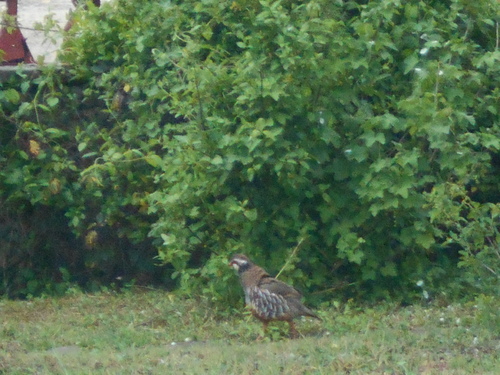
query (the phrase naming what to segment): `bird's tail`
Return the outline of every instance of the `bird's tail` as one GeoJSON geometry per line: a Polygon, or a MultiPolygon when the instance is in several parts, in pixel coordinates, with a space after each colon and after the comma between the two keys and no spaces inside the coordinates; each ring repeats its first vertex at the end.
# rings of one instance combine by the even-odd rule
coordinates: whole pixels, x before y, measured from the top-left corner
{"type": "Polygon", "coordinates": [[[322,321],[322,319],[314,312],[308,308],[305,308],[304,311],[304,316],[308,316],[316,319],[320,321],[322,321]]]}

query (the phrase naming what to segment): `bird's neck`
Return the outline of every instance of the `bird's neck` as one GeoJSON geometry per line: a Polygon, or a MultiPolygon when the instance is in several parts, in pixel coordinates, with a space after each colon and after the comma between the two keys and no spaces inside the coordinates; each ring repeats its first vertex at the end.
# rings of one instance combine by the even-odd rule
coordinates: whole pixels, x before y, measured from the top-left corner
{"type": "Polygon", "coordinates": [[[245,272],[240,272],[241,281],[244,287],[249,287],[258,286],[262,278],[267,277],[270,275],[263,269],[257,266],[253,265],[253,266],[248,268],[245,272]]]}

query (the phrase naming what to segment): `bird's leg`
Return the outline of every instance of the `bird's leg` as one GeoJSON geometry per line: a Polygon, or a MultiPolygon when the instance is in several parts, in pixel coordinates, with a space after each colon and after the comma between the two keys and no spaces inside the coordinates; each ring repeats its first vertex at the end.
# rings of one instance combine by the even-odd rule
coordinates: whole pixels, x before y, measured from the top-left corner
{"type": "Polygon", "coordinates": [[[295,326],[295,324],[292,319],[288,321],[289,325],[290,329],[289,328],[290,333],[290,337],[291,339],[295,339],[299,337],[299,334],[295,326]]]}
{"type": "Polygon", "coordinates": [[[269,322],[267,321],[263,321],[263,334],[262,338],[265,338],[263,337],[267,336],[268,326],[269,322]]]}

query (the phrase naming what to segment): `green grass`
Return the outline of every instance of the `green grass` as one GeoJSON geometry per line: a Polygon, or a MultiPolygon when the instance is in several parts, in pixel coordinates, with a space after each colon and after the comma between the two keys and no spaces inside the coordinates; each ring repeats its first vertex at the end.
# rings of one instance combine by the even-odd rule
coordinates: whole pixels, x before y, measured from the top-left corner
{"type": "Polygon", "coordinates": [[[181,299],[165,292],[136,290],[122,293],[77,294],[62,298],[46,298],[23,301],[0,300],[0,374],[295,374],[498,374],[500,370],[500,332],[497,300],[484,298],[478,305],[416,306],[401,308],[387,304],[374,308],[363,308],[350,305],[323,308],[319,312],[324,322],[311,320],[297,321],[303,337],[297,340],[288,340],[286,325],[278,323],[273,326],[266,340],[255,341],[261,333],[259,324],[246,313],[236,310],[232,313],[218,312],[206,302],[181,299]]]}

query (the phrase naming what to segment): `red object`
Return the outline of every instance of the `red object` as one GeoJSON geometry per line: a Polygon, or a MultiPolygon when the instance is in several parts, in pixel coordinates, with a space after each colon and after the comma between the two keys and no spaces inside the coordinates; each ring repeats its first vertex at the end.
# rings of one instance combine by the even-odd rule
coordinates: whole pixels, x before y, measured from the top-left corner
{"type": "MultiPolygon", "coordinates": [[[[20,63],[36,63],[27,45],[26,40],[17,26],[17,21],[14,26],[10,28],[12,32],[9,32],[7,27],[3,26],[0,32],[0,50],[4,50],[3,60],[0,65],[16,65],[20,63]]],[[[7,0],[7,14],[11,16],[17,17],[17,10],[18,0],[7,0]]],[[[9,23],[6,19],[5,23],[9,23]]]]}

